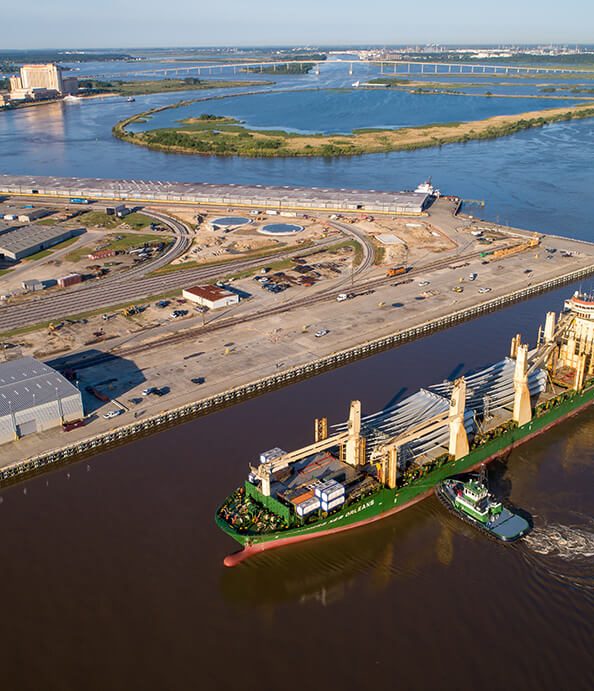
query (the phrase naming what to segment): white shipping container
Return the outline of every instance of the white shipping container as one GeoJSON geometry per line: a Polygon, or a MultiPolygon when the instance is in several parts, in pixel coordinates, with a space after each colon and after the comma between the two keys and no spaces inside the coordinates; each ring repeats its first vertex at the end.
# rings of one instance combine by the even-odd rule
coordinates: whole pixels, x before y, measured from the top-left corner
{"type": "Polygon", "coordinates": [[[276,448],[271,449],[260,454],[260,463],[265,463],[273,460],[281,456],[285,455],[286,451],[278,447],[274,447],[276,448]]]}
{"type": "Polygon", "coordinates": [[[333,501],[327,502],[322,501],[321,507],[324,512],[328,512],[341,505],[345,502],[344,496],[334,499],[333,501]]]}
{"type": "Polygon", "coordinates": [[[320,503],[318,499],[313,497],[297,505],[296,510],[297,514],[302,517],[311,513],[316,510],[320,508],[320,503]]]}
{"type": "Polygon", "coordinates": [[[316,496],[320,496],[323,492],[332,490],[333,488],[344,487],[334,479],[330,479],[320,483],[315,487],[314,492],[316,496]]]}
{"type": "Polygon", "coordinates": [[[344,498],[345,493],[344,486],[330,491],[326,491],[321,493],[320,499],[325,502],[329,502],[335,499],[340,497],[344,498]]]}

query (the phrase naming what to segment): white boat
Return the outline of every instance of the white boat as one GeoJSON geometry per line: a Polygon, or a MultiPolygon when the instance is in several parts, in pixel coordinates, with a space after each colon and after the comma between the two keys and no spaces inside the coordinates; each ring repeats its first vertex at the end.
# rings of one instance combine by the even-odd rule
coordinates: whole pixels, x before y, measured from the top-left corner
{"type": "Polygon", "coordinates": [[[356,82],[352,83],[352,87],[354,88],[358,88],[360,85],[360,81],[354,81],[356,82]]]}
{"type": "Polygon", "coordinates": [[[76,103],[81,101],[81,98],[77,96],[71,95],[66,95],[63,100],[67,103],[76,103]]]}
{"type": "Polygon", "coordinates": [[[130,97],[127,97],[126,101],[129,102],[135,102],[135,98],[132,96],[128,96],[130,97]]]}
{"type": "Polygon", "coordinates": [[[416,193],[427,194],[433,196],[440,197],[440,191],[431,184],[431,177],[429,179],[422,183],[418,185],[414,192],[416,193]]]}

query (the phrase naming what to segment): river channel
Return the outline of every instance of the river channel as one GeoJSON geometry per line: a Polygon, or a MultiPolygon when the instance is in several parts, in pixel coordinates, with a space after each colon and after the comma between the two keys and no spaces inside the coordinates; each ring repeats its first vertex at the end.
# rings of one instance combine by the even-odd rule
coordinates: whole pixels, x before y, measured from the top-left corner
{"type": "MultiPolygon", "coordinates": [[[[236,545],[214,526],[213,514],[218,503],[246,477],[247,465],[260,451],[278,445],[288,450],[311,440],[315,416],[328,415],[332,423],[345,419],[350,398],[360,398],[365,412],[376,410],[395,397],[506,356],[510,339],[518,331],[533,342],[546,309],[560,309],[573,285],[328,373],[0,490],[0,557],[4,597],[0,627],[4,653],[3,688],[52,691],[159,689],[380,689],[587,690],[593,686],[594,556],[593,483],[594,411],[586,412],[525,445],[489,467],[493,489],[533,515],[535,530],[525,541],[509,547],[494,543],[449,516],[433,498],[371,527],[265,554],[227,570],[221,561],[236,545]]],[[[75,106],[50,106],[0,115],[0,161],[2,172],[110,177],[291,184],[388,189],[410,188],[429,175],[445,191],[487,203],[475,213],[515,225],[592,240],[594,125],[589,121],[557,125],[499,140],[408,153],[335,160],[265,160],[214,159],[158,154],[111,139],[112,122],[144,107],[143,96],[133,105],[114,98],[75,106]]]]}

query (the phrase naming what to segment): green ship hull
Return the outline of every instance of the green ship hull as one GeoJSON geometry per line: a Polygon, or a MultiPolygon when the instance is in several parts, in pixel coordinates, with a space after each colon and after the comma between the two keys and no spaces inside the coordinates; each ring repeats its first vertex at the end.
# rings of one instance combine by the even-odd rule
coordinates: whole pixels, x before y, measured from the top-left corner
{"type": "Polygon", "coordinates": [[[568,417],[574,415],[594,401],[594,385],[578,393],[568,392],[567,397],[547,410],[538,411],[530,422],[520,427],[514,427],[487,441],[483,441],[465,456],[455,461],[449,461],[433,469],[405,486],[394,489],[382,488],[373,494],[345,506],[337,512],[301,526],[267,533],[242,533],[232,527],[217,512],[215,519],[218,527],[242,545],[244,550],[228,556],[225,560],[225,565],[232,566],[259,552],[356,528],[382,519],[406,508],[428,497],[433,493],[435,486],[447,477],[472,470],[496,458],[500,457],[513,448],[542,433],[568,417]]]}

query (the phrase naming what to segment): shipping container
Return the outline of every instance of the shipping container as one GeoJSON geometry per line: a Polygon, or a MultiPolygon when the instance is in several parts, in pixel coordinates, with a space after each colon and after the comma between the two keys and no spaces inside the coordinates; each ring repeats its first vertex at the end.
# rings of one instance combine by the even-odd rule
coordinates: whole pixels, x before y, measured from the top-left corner
{"type": "Polygon", "coordinates": [[[331,479],[318,485],[315,489],[315,495],[323,501],[329,502],[338,497],[344,496],[345,490],[343,485],[335,480],[331,479]]]}
{"type": "Polygon", "coordinates": [[[58,277],[57,282],[60,287],[66,287],[77,284],[82,282],[82,275],[77,273],[73,273],[59,278],[58,277]]]}
{"type": "Polygon", "coordinates": [[[286,454],[286,451],[278,447],[274,448],[264,452],[260,453],[260,463],[264,463],[269,462],[286,454]]]}
{"type": "Polygon", "coordinates": [[[318,498],[313,497],[295,506],[297,514],[301,517],[308,515],[313,512],[320,508],[320,502],[318,498]]]}
{"type": "Polygon", "coordinates": [[[324,512],[328,512],[342,505],[345,501],[344,496],[335,499],[329,502],[321,501],[321,507],[324,512]]]}

